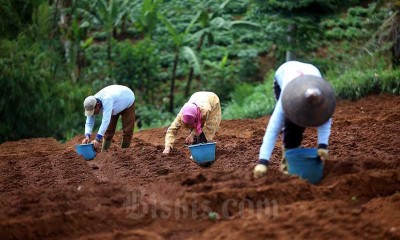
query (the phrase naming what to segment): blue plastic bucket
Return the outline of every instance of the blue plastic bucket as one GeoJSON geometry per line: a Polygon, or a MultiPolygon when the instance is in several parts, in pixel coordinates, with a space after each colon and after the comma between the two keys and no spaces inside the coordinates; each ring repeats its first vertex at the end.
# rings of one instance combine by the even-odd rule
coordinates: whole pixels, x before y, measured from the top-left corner
{"type": "Polygon", "coordinates": [[[199,164],[201,164],[211,162],[215,160],[215,153],[216,143],[214,142],[210,143],[205,143],[197,144],[189,146],[190,151],[194,161],[199,164]]]}
{"type": "Polygon", "coordinates": [[[75,145],[75,146],[77,153],[85,158],[85,160],[92,160],[96,156],[96,152],[94,151],[94,147],[93,143],[88,143],[90,144],[85,144],[75,145]]]}
{"type": "Polygon", "coordinates": [[[321,160],[318,155],[316,148],[297,148],[295,149],[290,149],[286,151],[285,156],[288,166],[288,170],[289,174],[296,175],[303,179],[304,179],[314,184],[320,182],[323,176],[323,164],[321,160]]]}

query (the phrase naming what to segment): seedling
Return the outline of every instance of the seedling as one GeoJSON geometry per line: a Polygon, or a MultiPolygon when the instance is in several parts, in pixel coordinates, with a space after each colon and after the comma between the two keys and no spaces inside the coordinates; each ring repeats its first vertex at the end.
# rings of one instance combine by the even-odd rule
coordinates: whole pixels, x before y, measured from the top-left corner
{"type": "Polygon", "coordinates": [[[208,215],[209,219],[212,220],[218,220],[220,217],[218,213],[216,212],[212,212],[214,211],[208,213],[208,215]]]}

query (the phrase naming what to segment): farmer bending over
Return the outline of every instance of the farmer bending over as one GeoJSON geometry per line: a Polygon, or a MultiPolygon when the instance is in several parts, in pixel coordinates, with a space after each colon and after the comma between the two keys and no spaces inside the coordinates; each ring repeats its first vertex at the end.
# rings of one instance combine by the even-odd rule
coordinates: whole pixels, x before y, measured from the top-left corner
{"type": "Polygon", "coordinates": [[[187,103],[183,106],[173,122],[166,132],[165,141],[165,148],[162,154],[169,154],[176,139],[177,133],[181,126],[190,129],[190,133],[184,142],[187,144],[207,143],[207,141],[212,140],[219,127],[221,120],[221,110],[219,98],[215,93],[211,92],[201,91],[202,92],[197,92],[192,95],[187,103]]]}
{"type": "Polygon", "coordinates": [[[115,132],[119,116],[122,115],[123,138],[121,146],[123,148],[129,148],[133,134],[135,122],[135,96],[132,90],[127,87],[119,85],[111,85],[104,88],[93,96],[88,96],[84,101],[85,114],[87,117],[85,127],[85,139],[81,142],[84,144],[89,143],[95,120],[95,115],[102,113],[102,121],[96,137],[92,142],[95,148],[100,147],[100,143],[102,143],[102,150],[106,150],[111,146],[111,142],[115,132]],[[102,142],[104,136],[104,142],[102,142]]]}
{"type": "Polygon", "coordinates": [[[259,155],[259,162],[254,169],[253,174],[256,178],[264,176],[266,174],[269,161],[280,131],[282,131],[282,138],[283,142],[282,149],[282,158],[280,168],[284,173],[287,173],[287,165],[285,157],[285,151],[292,148],[298,148],[301,144],[305,127],[317,127],[318,131],[318,154],[323,161],[328,159],[328,150],[327,150],[331,127],[333,113],[335,108],[336,102],[334,93],[330,85],[323,79],[319,70],[313,65],[296,61],[290,61],[281,65],[276,72],[274,82],[274,91],[277,102],[274,110],[268,124],[263,140],[259,155]]]}

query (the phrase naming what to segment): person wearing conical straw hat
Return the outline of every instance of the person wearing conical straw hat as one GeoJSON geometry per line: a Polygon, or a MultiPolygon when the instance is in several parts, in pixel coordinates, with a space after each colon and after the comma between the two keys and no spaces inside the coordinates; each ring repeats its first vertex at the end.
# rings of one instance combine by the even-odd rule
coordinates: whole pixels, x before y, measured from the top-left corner
{"type": "Polygon", "coordinates": [[[274,91],[277,102],[268,124],[259,153],[259,161],[253,171],[254,178],[258,178],[264,176],[267,172],[268,165],[279,134],[282,132],[282,158],[280,168],[282,172],[287,173],[287,166],[285,156],[285,151],[289,149],[300,147],[306,127],[317,127],[318,154],[323,161],[329,159],[328,148],[328,141],[330,136],[332,120],[332,116],[336,105],[336,100],[334,92],[329,83],[323,79],[321,73],[314,65],[297,61],[290,61],[281,65],[276,72],[274,82],[274,91]]]}
{"type": "Polygon", "coordinates": [[[82,144],[89,143],[94,125],[95,121],[95,115],[102,114],[102,121],[95,139],[91,141],[94,144],[95,148],[99,148],[102,144],[102,150],[107,150],[111,145],[112,139],[115,133],[119,115],[122,119],[123,137],[121,145],[121,148],[127,148],[130,146],[135,124],[135,96],[132,90],[126,86],[118,85],[111,85],[104,88],[94,95],[92,96],[88,96],[84,101],[84,106],[86,119],[85,130],[85,137],[82,142],[82,144]]]}
{"type": "Polygon", "coordinates": [[[193,94],[188,101],[181,109],[175,119],[166,131],[165,142],[165,148],[163,152],[164,155],[168,155],[173,148],[179,128],[183,127],[191,131],[185,140],[185,144],[191,144],[206,143],[213,139],[219,127],[221,120],[221,109],[219,97],[214,92],[201,91],[193,94]]]}

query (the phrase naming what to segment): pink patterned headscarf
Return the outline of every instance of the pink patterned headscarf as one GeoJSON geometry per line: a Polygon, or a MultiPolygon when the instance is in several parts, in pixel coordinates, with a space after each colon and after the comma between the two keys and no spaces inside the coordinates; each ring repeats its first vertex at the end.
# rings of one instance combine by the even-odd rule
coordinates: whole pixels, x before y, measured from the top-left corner
{"type": "Polygon", "coordinates": [[[194,127],[197,135],[201,133],[202,133],[201,124],[201,112],[199,108],[193,103],[186,103],[182,108],[183,122],[188,125],[194,127]]]}

